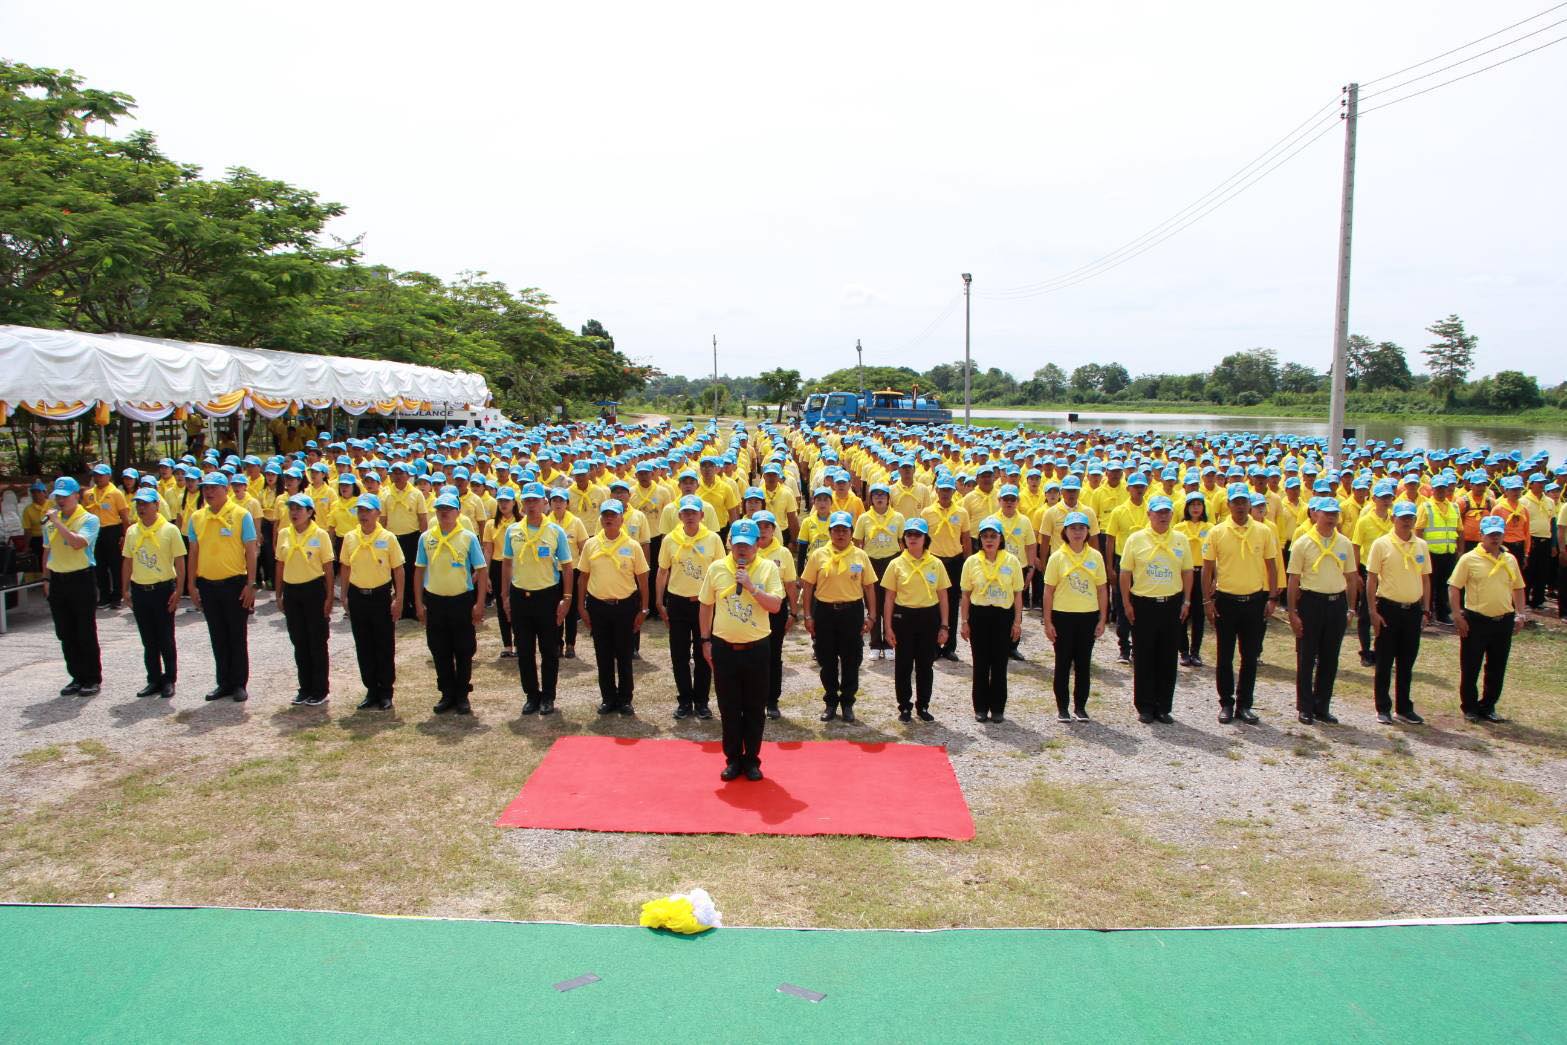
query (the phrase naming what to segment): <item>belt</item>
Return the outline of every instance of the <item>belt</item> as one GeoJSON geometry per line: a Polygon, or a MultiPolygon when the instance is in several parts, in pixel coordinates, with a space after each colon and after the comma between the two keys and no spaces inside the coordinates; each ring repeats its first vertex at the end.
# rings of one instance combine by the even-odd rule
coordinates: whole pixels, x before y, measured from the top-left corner
{"type": "Polygon", "coordinates": [[[1184,598],[1180,595],[1148,596],[1138,595],[1134,593],[1132,598],[1135,600],[1152,603],[1159,604],[1178,601],[1184,598]]]}
{"type": "Polygon", "coordinates": [[[349,585],[354,591],[366,596],[376,594],[374,593],[385,591],[391,588],[391,581],[384,584],[373,588],[367,588],[355,585],[349,585]]]}
{"type": "Polygon", "coordinates": [[[1379,595],[1376,601],[1380,604],[1384,603],[1406,611],[1417,608],[1421,606],[1420,600],[1417,600],[1405,603],[1389,599],[1379,595]]]}
{"type": "Polygon", "coordinates": [[[830,602],[818,599],[815,600],[818,611],[823,609],[835,611],[842,610],[855,606],[864,606],[863,600],[851,600],[839,602],[830,602]]]}
{"type": "Polygon", "coordinates": [[[1497,616],[1492,616],[1480,613],[1466,608],[1464,611],[1466,618],[1477,618],[1488,621],[1493,623],[1497,623],[1516,616],[1513,612],[1497,616]]]}
{"type": "Polygon", "coordinates": [[[130,587],[142,589],[151,589],[174,585],[174,578],[170,578],[162,581],[148,583],[132,581],[130,587]]]}
{"type": "Polygon", "coordinates": [[[681,601],[694,603],[699,601],[698,596],[686,596],[666,591],[666,602],[671,599],[676,599],[681,601]]]}
{"type": "Polygon", "coordinates": [[[557,592],[562,587],[558,584],[542,589],[529,589],[513,586],[513,591],[519,594],[524,598],[529,598],[557,592]]]}
{"type": "Polygon", "coordinates": [[[616,598],[608,599],[595,596],[590,593],[585,597],[590,600],[597,602],[604,605],[613,606],[632,601],[633,597],[616,598]]]}
{"type": "Polygon", "coordinates": [[[756,640],[744,642],[733,642],[714,636],[712,641],[716,643],[721,643],[731,649],[736,650],[746,650],[760,646],[767,640],[756,640]]]}
{"type": "Polygon", "coordinates": [[[1312,598],[1331,601],[1337,601],[1345,598],[1347,592],[1327,593],[1314,591],[1303,588],[1299,590],[1299,595],[1303,598],[1312,598]]]}
{"type": "Polygon", "coordinates": [[[1227,599],[1238,602],[1248,602],[1264,600],[1268,597],[1266,592],[1260,590],[1256,592],[1245,594],[1237,594],[1222,592],[1216,593],[1216,598],[1223,599],[1227,599]]]}

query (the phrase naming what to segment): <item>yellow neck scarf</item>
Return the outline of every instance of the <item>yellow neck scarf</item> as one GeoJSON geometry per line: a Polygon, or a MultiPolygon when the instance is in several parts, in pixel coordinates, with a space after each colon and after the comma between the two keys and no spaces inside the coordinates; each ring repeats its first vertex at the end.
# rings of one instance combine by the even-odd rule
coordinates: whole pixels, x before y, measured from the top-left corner
{"type": "Polygon", "coordinates": [[[935,584],[927,578],[927,570],[938,570],[943,568],[938,560],[926,550],[918,560],[905,549],[899,558],[904,562],[903,577],[906,585],[915,584],[922,590],[925,598],[936,599],[937,592],[935,584]]]}

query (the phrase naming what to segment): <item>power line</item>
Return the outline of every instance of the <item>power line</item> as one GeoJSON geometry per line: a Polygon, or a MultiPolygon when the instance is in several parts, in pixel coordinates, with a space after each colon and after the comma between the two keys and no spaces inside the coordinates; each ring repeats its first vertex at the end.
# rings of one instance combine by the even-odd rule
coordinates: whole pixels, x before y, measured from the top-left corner
{"type": "Polygon", "coordinates": [[[943,309],[918,335],[899,346],[893,351],[900,353],[910,350],[918,346],[934,333],[939,327],[953,312],[962,299],[962,294],[954,296],[943,309]]]}
{"type": "Polygon", "coordinates": [[[1124,253],[1135,251],[1147,240],[1158,236],[1171,225],[1179,222],[1253,173],[1255,168],[1270,161],[1281,151],[1292,147],[1300,138],[1316,129],[1326,112],[1341,102],[1336,98],[1321,107],[1258,155],[1206,192],[1156,225],[1097,259],[1047,280],[1002,289],[979,295],[988,299],[1002,299],[1031,296],[1035,293],[1054,288],[1056,284],[1075,279],[1078,275],[1112,261],[1124,253]]]}
{"type": "Polygon", "coordinates": [[[1399,70],[1362,83],[1362,87],[1369,87],[1375,84],[1397,76],[1450,56],[1506,32],[1526,24],[1567,6],[1567,0],[1564,1],[1522,20],[1449,50],[1399,70]]]}
{"type": "Polygon", "coordinates": [[[1528,50],[1491,64],[1409,94],[1360,111],[1361,116],[1389,107],[1501,66],[1567,40],[1567,35],[1548,41],[1528,50]]]}
{"type": "Polygon", "coordinates": [[[1567,19],[1561,19],[1538,28],[1528,33],[1474,54],[1458,61],[1363,96],[1363,101],[1399,90],[1409,85],[1463,65],[1538,35],[1552,28],[1567,24],[1567,19]]]}

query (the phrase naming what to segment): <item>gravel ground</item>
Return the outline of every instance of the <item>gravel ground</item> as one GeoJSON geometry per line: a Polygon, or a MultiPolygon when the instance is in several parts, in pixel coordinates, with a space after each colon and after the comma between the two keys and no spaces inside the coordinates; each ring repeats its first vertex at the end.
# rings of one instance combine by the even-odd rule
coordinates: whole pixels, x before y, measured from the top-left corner
{"type": "MultiPolygon", "coordinates": [[[[1257,727],[1218,725],[1211,669],[1182,669],[1174,726],[1142,726],[1131,709],[1129,668],[1116,663],[1113,637],[1096,647],[1093,723],[1057,724],[1043,666],[1050,662],[1041,630],[1031,614],[1023,645],[1028,664],[1013,664],[1008,724],[978,725],[969,710],[967,664],[938,663],[933,724],[896,722],[891,661],[865,661],[858,726],[818,724],[819,690],[803,632],[792,632],[786,654],[784,721],[769,724],[769,739],[839,738],[943,743],[978,818],[992,797],[1041,773],[1054,782],[1107,788],[1118,810],[1158,840],[1190,847],[1266,843],[1305,860],[1326,852],[1355,865],[1377,886],[1386,917],[1560,912],[1566,886],[1567,736],[1542,730],[1492,731],[1467,725],[1456,712],[1456,696],[1422,706],[1429,726],[1386,728],[1374,723],[1368,676],[1348,650],[1338,686],[1340,727],[1301,727],[1293,716],[1293,669],[1277,623],[1259,684],[1257,727]],[[1542,822],[1523,827],[1486,816],[1423,815],[1402,800],[1399,788],[1428,786],[1461,805],[1477,798],[1463,773],[1524,783],[1556,804],[1542,822]],[[1392,791],[1362,786],[1355,773],[1379,757],[1399,759],[1406,772],[1392,791]]],[[[87,700],[56,695],[65,678],[46,608],[37,598],[0,641],[0,765],[17,766],[44,747],[102,743],[122,757],[195,754],[247,758],[281,746],[294,688],[292,654],[281,616],[269,601],[261,604],[251,626],[252,696],[247,705],[202,702],[213,676],[204,622],[198,613],[180,612],[177,625],[181,665],[179,692],[172,702],[131,696],[144,680],[139,641],[128,611],[99,612],[106,682],[103,693],[87,700]]],[[[717,737],[717,723],[674,722],[662,626],[649,626],[635,719],[598,720],[591,661],[565,662],[556,729],[644,736],[717,737]]],[[[0,809],[15,816],[67,798],[93,778],[92,762],[67,758],[39,771],[0,773],[0,809]]],[[[495,660],[499,647],[493,615],[487,621],[475,674],[477,718],[522,730],[513,662],[495,660]]],[[[565,849],[625,855],[643,843],[634,836],[512,830],[502,840],[521,868],[543,867],[565,849]]],[[[400,625],[398,714],[416,723],[429,717],[433,677],[416,624],[400,625]]],[[[333,719],[350,715],[360,695],[348,623],[339,617],[332,625],[333,719]]],[[[1430,633],[1427,657],[1451,656],[1452,635],[1430,633]]]]}

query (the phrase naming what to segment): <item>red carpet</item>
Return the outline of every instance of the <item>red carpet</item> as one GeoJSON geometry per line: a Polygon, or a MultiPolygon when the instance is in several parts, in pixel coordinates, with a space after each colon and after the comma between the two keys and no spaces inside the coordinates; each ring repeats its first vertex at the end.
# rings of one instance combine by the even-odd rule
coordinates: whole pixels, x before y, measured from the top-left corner
{"type": "Polygon", "coordinates": [[[973,839],[973,821],[943,747],[839,741],[763,743],[763,782],[718,780],[724,761],[719,742],[577,736],[558,739],[523,788],[498,819],[497,826],[627,832],[811,835],[867,835],[898,838],[973,839]]]}

